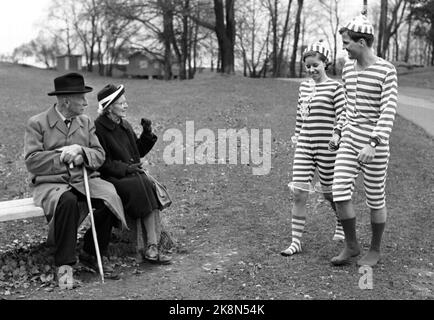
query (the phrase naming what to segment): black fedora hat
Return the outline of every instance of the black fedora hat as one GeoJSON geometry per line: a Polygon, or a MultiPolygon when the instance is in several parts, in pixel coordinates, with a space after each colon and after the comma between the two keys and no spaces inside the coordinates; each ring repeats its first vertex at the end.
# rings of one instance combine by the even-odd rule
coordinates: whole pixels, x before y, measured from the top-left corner
{"type": "Polygon", "coordinates": [[[66,94],[74,94],[92,92],[93,88],[84,85],[84,79],[82,75],[77,73],[69,73],[62,76],[58,77],[54,79],[54,83],[55,91],[48,93],[49,96],[59,95],[66,94]]]}

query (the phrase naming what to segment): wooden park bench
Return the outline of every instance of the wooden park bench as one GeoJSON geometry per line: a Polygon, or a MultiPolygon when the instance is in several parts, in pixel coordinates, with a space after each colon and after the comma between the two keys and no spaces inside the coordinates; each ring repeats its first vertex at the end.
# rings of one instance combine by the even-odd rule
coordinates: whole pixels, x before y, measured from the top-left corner
{"type": "MultiPolygon", "coordinates": [[[[0,222],[37,217],[44,217],[43,209],[34,205],[33,198],[21,199],[4,201],[0,201],[0,222]]],[[[136,225],[136,223],[127,217],[127,222],[132,232],[127,232],[122,236],[125,238],[129,238],[131,244],[126,248],[122,248],[123,251],[132,253],[133,252],[138,252],[135,250],[143,249],[145,245],[142,239],[146,239],[146,231],[141,229],[140,223],[136,225]],[[141,234],[141,237],[137,236],[141,234]]],[[[162,228],[162,237],[160,240],[165,248],[171,248],[175,245],[170,235],[162,228]]],[[[139,255],[137,260],[140,260],[139,255]]]]}
{"type": "Polygon", "coordinates": [[[4,201],[0,201],[0,222],[20,219],[24,219],[42,216],[43,218],[44,214],[42,208],[35,206],[33,202],[33,198],[27,198],[23,199],[4,201]]]}

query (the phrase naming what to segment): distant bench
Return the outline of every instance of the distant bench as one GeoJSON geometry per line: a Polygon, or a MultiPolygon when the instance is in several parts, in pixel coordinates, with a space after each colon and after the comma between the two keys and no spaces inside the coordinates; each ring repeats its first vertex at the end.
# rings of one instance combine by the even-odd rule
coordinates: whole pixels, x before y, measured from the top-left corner
{"type": "Polygon", "coordinates": [[[8,221],[12,220],[23,219],[42,216],[43,218],[44,214],[43,209],[35,206],[33,202],[33,198],[27,198],[23,199],[4,201],[0,201],[0,222],[8,221]]]}

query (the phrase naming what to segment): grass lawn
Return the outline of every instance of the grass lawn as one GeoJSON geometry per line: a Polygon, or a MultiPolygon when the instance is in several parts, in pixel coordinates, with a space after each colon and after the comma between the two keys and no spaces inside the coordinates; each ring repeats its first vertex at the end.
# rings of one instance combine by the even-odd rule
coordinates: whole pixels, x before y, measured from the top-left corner
{"type": "MultiPolygon", "coordinates": [[[[107,281],[103,287],[99,284],[96,276],[78,289],[68,292],[40,289],[40,280],[29,281],[30,287],[10,287],[10,282],[2,281],[0,272],[0,296],[7,291],[11,298],[42,299],[337,299],[434,299],[434,234],[434,196],[434,165],[434,141],[415,125],[399,117],[395,123],[391,141],[391,158],[388,175],[387,194],[389,221],[384,237],[382,262],[374,268],[374,290],[360,290],[358,285],[360,276],[356,264],[338,268],[330,266],[329,259],[338,252],[343,244],[333,242],[334,219],[332,211],[324,201],[315,195],[310,198],[308,219],[303,240],[304,253],[288,258],[281,257],[279,252],[290,244],[290,210],[293,198],[286,185],[290,181],[293,152],[289,145],[295,122],[295,104],[298,88],[296,83],[266,79],[216,76],[181,82],[172,82],[103,78],[86,76],[86,82],[97,91],[110,81],[125,83],[130,108],[128,118],[138,132],[141,117],[152,118],[159,140],[147,158],[151,172],[167,185],[175,203],[163,214],[165,223],[182,248],[174,257],[174,264],[166,267],[142,266],[133,269],[128,265],[119,266],[124,273],[121,281],[107,281]],[[267,176],[252,175],[252,165],[164,165],[163,152],[169,142],[163,142],[163,132],[175,127],[185,134],[186,121],[194,121],[196,131],[205,127],[217,133],[217,129],[272,129],[272,170],[267,176]]],[[[30,197],[23,160],[23,133],[27,118],[48,108],[55,100],[45,94],[52,90],[56,72],[6,65],[0,66],[0,115],[3,120],[0,135],[0,200],[30,197]]],[[[29,243],[44,240],[46,229],[43,219],[0,223],[0,247],[4,257],[29,243]]],[[[364,251],[368,248],[370,236],[369,215],[359,180],[354,196],[358,233],[364,251]]],[[[88,115],[96,117],[96,91],[88,95],[89,104],[88,115]]]]}

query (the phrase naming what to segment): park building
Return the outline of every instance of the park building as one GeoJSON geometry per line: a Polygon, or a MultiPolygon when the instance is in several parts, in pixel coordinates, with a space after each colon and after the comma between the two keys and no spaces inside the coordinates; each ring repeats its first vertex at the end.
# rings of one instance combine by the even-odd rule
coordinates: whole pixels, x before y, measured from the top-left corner
{"type": "MultiPolygon", "coordinates": [[[[136,51],[128,57],[129,63],[127,66],[126,76],[133,77],[148,79],[164,79],[164,63],[158,59],[154,56],[146,52],[142,51],[136,51]]],[[[177,63],[172,63],[172,79],[179,79],[179,67],[177,63]]],[[[176,61],[175,57],[171,61],[176,61]]]]}
{"type": "Polygon", "coordinates": [[[82,55],[61,55],[56,57],[56,68],[58,72],[78,71],[82,70],[82,55]]]}

